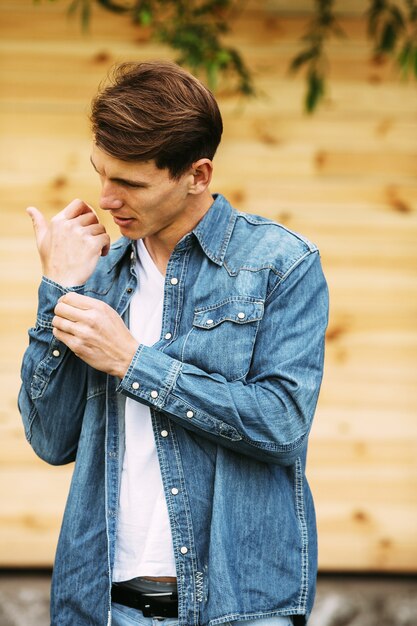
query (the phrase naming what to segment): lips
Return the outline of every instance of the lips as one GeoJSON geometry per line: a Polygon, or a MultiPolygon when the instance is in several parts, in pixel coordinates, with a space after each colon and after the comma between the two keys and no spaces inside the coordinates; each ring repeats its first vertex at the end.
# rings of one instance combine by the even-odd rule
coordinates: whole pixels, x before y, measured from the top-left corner
{"type": "Polygon", "coordinates": [[[117,225],[121,226],[125,226],[133,222],[133,218],[117,216],[113,215],[112,214],[113,220],[117,225]]]}

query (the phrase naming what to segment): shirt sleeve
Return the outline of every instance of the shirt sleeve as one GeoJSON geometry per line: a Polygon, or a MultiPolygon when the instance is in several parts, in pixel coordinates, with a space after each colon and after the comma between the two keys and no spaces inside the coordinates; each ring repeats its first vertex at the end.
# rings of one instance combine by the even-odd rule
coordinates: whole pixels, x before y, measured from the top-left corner
{"type": "Polygon", "coordinates": [[[258,330],[250,370],[246,379],[229,382],[221,375],[206,372],[191,364],[182,362],[152,347],[140,345],[118,390],[123,393],[163,412],[180,425],[231,449],[254,458],[283,465],[290,465],[305,449],[317,402],[323,373],[324,338],[328,320],[328,291],[321,267],[319,254],[316,250],[310,254],[281,280],[270,295],[265,305],[265,312],[258,330]]]}
{"type": "Polygon", "coordinates": [[[75,459],[81,427],[86,391],[86,365],[63,344],[55,339],[52,333],[52,321],[56,304],[59,298],[70,290],[82,293],[84,287],[65,288],[43,276],[39,289],[37,318],[35,326],[29,330],[29,345],[23,357],[21,372],[22,383],[18,399],[18,405],[22,418],[26,437],[37,454],[46,461],[55,465],[68,463],[75,459]]]}

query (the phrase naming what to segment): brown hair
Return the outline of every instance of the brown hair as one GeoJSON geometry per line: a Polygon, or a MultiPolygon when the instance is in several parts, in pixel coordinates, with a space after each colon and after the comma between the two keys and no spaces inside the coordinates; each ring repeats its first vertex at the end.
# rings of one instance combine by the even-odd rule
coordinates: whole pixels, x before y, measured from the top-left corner
{"type": "Polygon", "coordinates": [[[95,141],[98,147],[114,157],[126,161],[137,161],[154,160],[157,167],[162,169],[167,168],[172,178],[180,177],[199,158],[213,158],[220,141],[223,127],[220,111],[213,94],[193,76],[173,63],[161,62],[123,63],[114,69],[108,85],[101,89],[92,102],[91,121],[95,141]]]}

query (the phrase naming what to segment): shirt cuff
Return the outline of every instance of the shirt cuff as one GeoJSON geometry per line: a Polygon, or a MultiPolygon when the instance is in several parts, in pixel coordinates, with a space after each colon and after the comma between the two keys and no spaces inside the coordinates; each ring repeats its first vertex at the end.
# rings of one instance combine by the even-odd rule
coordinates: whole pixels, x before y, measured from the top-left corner
{"type": "Polygon", "coordinates": [[[119,385],[117,390],[124,393],[137,400],[159,409],[163,409],[167,401],[169,394],[174,386],[182,367],[182,362],[178,361],[151,347],[145,346],[142,343],[137,350],[125,375],[119,385]]]}
{"type": "Polygon", "coordinates": [[[52,320],[54,316],[54,310],[58,300],[60,297],[69,292],[73,292],[82,293],[84,289],[84,285],[71,287],[65,287],[48,278],[43,276],[38,292],[38,298],[37,327],[45,328],[52,330],[52,320]]]}

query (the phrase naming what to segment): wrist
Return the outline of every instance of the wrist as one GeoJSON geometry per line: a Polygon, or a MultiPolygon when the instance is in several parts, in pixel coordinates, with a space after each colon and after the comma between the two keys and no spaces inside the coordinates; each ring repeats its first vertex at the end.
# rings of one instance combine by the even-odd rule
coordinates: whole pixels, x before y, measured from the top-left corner
{"type": "Polygon", "coordinates": [[[59,285],[67,289],[67,288],[80,287],[84,285],[86,281],[86,277],[78,275],[51,270],[50,268],[43,267],[42,270],[43,276],[50,281],[59,285]]]}
{"type": "Polygon", "coordinates": [[[129,345],[123,355],[122,359],[118,365],[117,370],[114,374],[121,380],[125,377],[135,355],[138,349],[140,344],[131,336],[132,341],[130,341],[129,345]]]}

